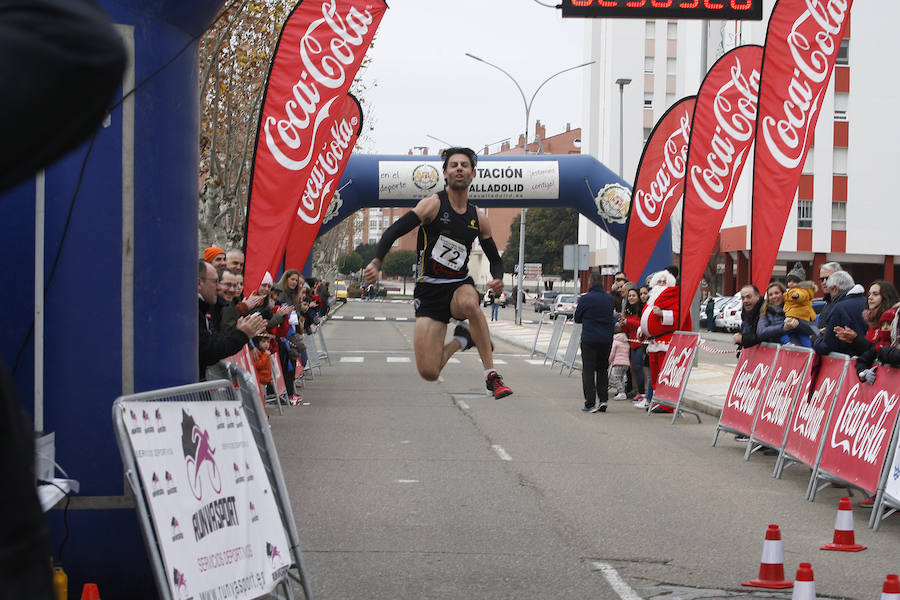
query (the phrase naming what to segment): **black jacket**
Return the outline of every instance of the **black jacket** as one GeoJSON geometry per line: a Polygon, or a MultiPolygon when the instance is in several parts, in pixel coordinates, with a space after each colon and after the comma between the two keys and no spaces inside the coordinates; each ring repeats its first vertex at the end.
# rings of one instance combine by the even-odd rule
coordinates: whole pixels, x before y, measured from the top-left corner
{"type": "Polygon", "coordinates": [[[615,306],[613,297],[600,286],[595,286],[578,299],[574,315],[574,322],[583,324],[581,341],[592,343],[612,343],[615,323],[614,314],[615,306]]]}
{"type": "Polygon", "coordinates": [[[757,333],[757,329],[760,317],[760,313],[763,302],[761,297],[754,307],[749,311],[742,309],[741,344],[739,344],[740,348],[748,348],[758,344],[763,341],[757,333]]]}
{"type": "Polygon", "coordinates": [[[208,304],[201,298],[199,298],[199,372],[201,381],[205,380],[205,374],[206,368],[222,359],[233,355],[239,351],[249,340],[246,334],[238,330],[222,332],[217,331],[215,315],[215,307],[208,304]]]}

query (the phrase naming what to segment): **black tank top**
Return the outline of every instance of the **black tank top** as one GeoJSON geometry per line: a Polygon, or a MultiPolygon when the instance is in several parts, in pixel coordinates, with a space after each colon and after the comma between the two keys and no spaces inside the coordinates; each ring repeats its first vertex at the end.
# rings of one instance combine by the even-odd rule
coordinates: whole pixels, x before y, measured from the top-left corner
{"type": "Polygon", "coordinates": [[[479,236],[479,220],[476,208],[472,203],[468,203],[464,214],[457,213],[451,205],[446,191],[442,191],[438,193],[440,201],[440,207],[433,221],[426,225],[419,225],[417,244],[418,256],[418,281],[433,283],[449,283],[466,279],[468,275],[468,262],[473,242],[479,236]]]}

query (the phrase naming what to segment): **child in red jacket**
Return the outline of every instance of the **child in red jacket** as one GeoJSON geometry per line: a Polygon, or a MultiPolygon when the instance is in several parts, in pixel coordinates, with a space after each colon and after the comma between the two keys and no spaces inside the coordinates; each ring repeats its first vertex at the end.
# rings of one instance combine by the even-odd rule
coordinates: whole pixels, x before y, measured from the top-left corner
{"type": "Polygon", "coordinates": [[[255,347],[251,352],[252,357],[258,380],[261,385],[265,385],[267,393],[271,394],[275,392],[272,386],[273,380],[272,374],[269,348],[270,340],[268,336],[258,336],[253,339],[255,347]]]}

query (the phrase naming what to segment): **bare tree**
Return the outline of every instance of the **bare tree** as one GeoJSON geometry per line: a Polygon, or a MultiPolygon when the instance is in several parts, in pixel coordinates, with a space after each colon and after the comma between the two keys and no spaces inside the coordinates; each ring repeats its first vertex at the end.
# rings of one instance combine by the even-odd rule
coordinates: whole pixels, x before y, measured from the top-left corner
{"type": "MultiPolygon", "coordinates": [[[[200,46],[201,117],[199,191],[199,242],[201,248],[214,243],[223,247],[239,247],[243,244],[250,176],[260,108],[271,61],[281,30],[296,0],[231,0],[221,16],[202,38],[200,46]]],[[[365,88],[360,79],[369,59],[365,59],[354,81],[353,89],[358,98],[365,88]]]]}

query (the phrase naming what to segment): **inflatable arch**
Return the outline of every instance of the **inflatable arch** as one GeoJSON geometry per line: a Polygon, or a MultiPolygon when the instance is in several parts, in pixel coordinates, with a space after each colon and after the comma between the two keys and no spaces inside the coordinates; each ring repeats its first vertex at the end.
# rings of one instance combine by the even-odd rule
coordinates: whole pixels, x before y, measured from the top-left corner
{"type": "MultiPolygon", "coordinates": [[[[627,216],[630,203],[630,186],[604,165],[589,155],[545,155],[522,156],[479,156],[476,177],[470,189],[470,199],[480,207],[556,207],[573,208],[623,244],[627,230],[627,216]]],[[[437,156],[407,155],[361,155],[352,155],[342,178],[339,189],[324,218],[319,234],[323,234],[361,208],[380,207],[414,206],[420,199],[443,189],[442,160],[437,156]]],[[[671,264],[671,232],[667,226],[652,255],[643,276],[671,264]]]]}

